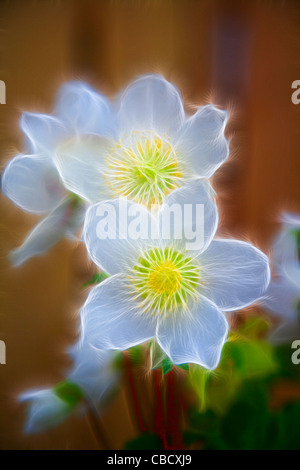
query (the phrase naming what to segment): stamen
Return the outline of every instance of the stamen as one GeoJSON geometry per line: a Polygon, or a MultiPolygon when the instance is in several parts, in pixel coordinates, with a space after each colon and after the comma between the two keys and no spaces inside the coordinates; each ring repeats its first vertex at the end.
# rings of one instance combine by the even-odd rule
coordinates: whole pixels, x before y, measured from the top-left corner
{"type": "Polygon", "coordinates": [[[107,169],[105,177],[114,197],[128,197],[134,201],[148,206],[152,204],[161,204],[165,196],[175,189],[181,186],[183,176],[182,167],[173,148],[170,143],[166,138],[162,138],[150,131],[141,132],[136,131],[131,134],[131,138],[124,143],[119,142],[108,158],[107,163],[107,169]]]}
{"type": "Polygon", "coordinates": [[[140,307],[145,312],[152,311],[152,314],[164,315],[166,316],[171,312],[176,313],[179,308],[184,309],[188,308],[189,301],[197,299],[197,293],[200,282],[200,268],[196,261],[192,259],[187,255],[171,247],[163,249],[161,248],[152,248],[140,257],[137,264],[133,268],[129,277],[131,284],[132,292],[134,299],[140,302],[140,307]]]}

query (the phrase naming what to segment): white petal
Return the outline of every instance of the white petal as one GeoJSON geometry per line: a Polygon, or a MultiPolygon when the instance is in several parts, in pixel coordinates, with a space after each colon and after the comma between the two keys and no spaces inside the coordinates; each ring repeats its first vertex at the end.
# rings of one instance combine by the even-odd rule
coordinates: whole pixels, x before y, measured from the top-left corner
{"type": "Polygon", "coordinates": [[[272,259],[273,265],[277,272],[284,277],[286,277],[294,286],[300,285],[300,264],[298,250],[297,232],[300,230],[300,223],[296,215],[284,214],[283,220],[284,224],[283,228],[275,240],[272,247],[272,259]]]}
{"type": "Polygon", "coordinates": [[[36,155],[18,155],[8,162],[1,179],[1,185],[2,193],[17,205],[24,210],[35,213],[47,212],[54,208],[65,195],[65,190],[62,184],[58,173],[50,158],[43,158],[36,155]]]}
{"type": "Polygon", "coordinates": [[[73,200],[66,199],[35,227],[25,240],[22,245],[10,253],[10,257],[11,261],[14,266],[19,266],[29,259],[34,256],[43,254],[52,248],[58,241],[65,236],[69,236],[70,232],[74,233],[74,230],[78,230],[80,225],[83,221],[82,207],[77,205],[73,200]]]}
{"type": "Polygon", "coordinates": [[[83,340],[78,342],[69,352],[74,362],[74,366],[68,375],[68,380],[73,383],[77,384],[93,402],[97,405],[104,394],[110,389],[117,378],[117,374],[112,365],[112,362],[115,357],[115,351],[107,350],[99,350],[90,345],[87,341],[83,340]]]}
{"type": "Polygon", "coordinates": [[[72,81],[63,85],[59,94],[56,106],[56,112],[59,117],[74,134],[98,134],[104,136],[112,136],[114,132],[114,117],[108,100],[103,96],[84,83],[79,81],[72,81]]]}
{"type": "Polygon", "coordinates": [[[111,277],[104,281],[92,290],[81,312],[82,324],[82,332],[87,341],[93,346],[100,349],[110,349],[125,350],[133,346],[144,342],[152,338],[155,333],[155,321],[150,314],[143,313],[143,311],[130,295],[130,291],[124,277],[117,275],[111,277]]]}
{"type": "Polygon", "coordinates": [[[108,139],[90,135],[90,136],[73,138],[65,142],[56,149],[54,156],[54,160],[64,184],[68,190],[76,194],[90,202],[97,202],[108,197],[109,189],[105,182],[103,175],[106,168],[105,161],[109,154],[109,151],[112,145],[112,141],[108,139]]]}
{"type": "Polygon", "coordinates": [[[200,295],[198,300],[193,306],[189,312],[178,312],[178,314],[165,319],[158,323],[157,340],[159,344],[174,364],[195,363],[200,365],[208,369],[212,369],[216,368],[219,362],[222,348],[227,337],[228,329],[228,324],[224,314],[211,302],[200,295]]]}
{"type": "Polygon", "coordinates": [[[67,132],[62,122],[57,118],[46,114],[32,113],[27,112],[22,114],[20,122],[20,126],[26,137],[27,143],[31,153],[41,153],[50,155],[55,147],[62,140],[67,136],[67,132]]]}
{"type": "Polygon", "coordinates": [[[268,309],[283,319],[295,319],[297,316],[297,306],[300,301],[300,285],[297,286],[292,283],[285,277],[279,277],[272,280],[262,300],[263,305],[268,309]]]}
{"type": "Polygon", "coordinates": [[[151,228],[156,226],[156,221],[152,215],[142,206],[125,199],[120,198],[115,200],[109,200],[92,206],[88,209],[85,220],[83,232],[83,237],[86,244],[89,256],[102,270],[110,274],[114,274],[127,271],[128,267],[133,266],[138,260],[140,251],[150,240],[151,232],[151,228]]]}
{"type": "Polygon", "coordinates": [[[216,108],[212,105],[200,107],[197,112],[184,123],[176,148],[177,152],[184,157],[189,160],[190,164],[194,169],[196,175],[203,177],[209,178],[229,156],[229,145],[227,140],[224,135],[224,131],[228,117],[228,112],[216,108]]]}
{"type": "Polygon", "coordinates": [[[276,268],[280,268],[288,263],[294,262],[298,262],[298,252],[297,248],[296,237],[294,236],[292,231],[285,227],[279,234],[276,238],[273,244],[272,249],[272,261],[276,268]]]}
{"type": "Polygon", "coordinates": [[[296,286],[300,286],[300,263],[298,259],[287,263],[283,266],[284,273],[287,278],[292,284],[296,286]]]}
{"type": "Polygon", "coordinates": [[[281,217],[281,221],[285,224],[287,228],[298,229],[300,228],[300,216],[299,214],[291,213],[284,212],[281,217]]]}
{"type": "Polygon", "coordinates": [[[55,395],[51,389],[27,392],[20,396],[20,401],[29,401],[29,407],[28,416],[25,428],[26,433],[33,434],[43,432],[56,426],[65,420],[69,416],[71,409],[65,402],[55,395]]]}
{"type": "MultiPolygon", "coordinates": [[[[300,335],[300,323],[298,318],[294,318],[288,320],[280,325],[272,331],[268,337],[269,341],[273,344],[278,344],[287,343],[291,344],[295,339],[299,339],[300,335]]],[[[292,356],[292,349],[291,354],[292,356]]]]}
{"type": "Polygon", "coordinates": [[[180,93],[174,86],[159,75],[147,75],[141,77],[132,83],[125,91],[121,99],[119,114],[120,127],[122,135],[137,130],[150,130],[154,131],[161,136],[165,133],[167,137],[174,137],[181,127],[184,120],[184,111],[180,93]]]}
{"type": "Polygon", "coordinates": [[[242,241],[232,240],[213,240],[207,250],[200,255],[198,259],[202,275],[201,279],[202,287],[202,293],[214,302],[220,309],[229,311],[243,308],[251,304],[261,297],[265,292],[268,286],[270,279],[270,273],[269,262],[267,256],[250,244],[242,241]]]}
{"type": "Polygon", "coordinates": [[[208,182],[204,180],[196,179],[171,193],[165,200],[160,212],[160,223],[162,234],[162,238],[168,238],[170,232],[170,239],[182,239],[185,249],[189,250],[202,251],[209,245],[216,232],[219,220],[217,207],[214,201],[214,191],[208,182]],[[169,224],[170,230],[167,229],[169,224]]]}

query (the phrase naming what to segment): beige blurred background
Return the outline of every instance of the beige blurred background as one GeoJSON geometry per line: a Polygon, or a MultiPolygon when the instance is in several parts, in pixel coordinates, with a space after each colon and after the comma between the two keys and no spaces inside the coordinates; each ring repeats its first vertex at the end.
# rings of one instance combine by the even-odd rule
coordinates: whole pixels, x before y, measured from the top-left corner
{"type": "MultiPolygon", "coordinates": [[[[211,102],[232,111],[227,134],[231,141],[231,158],[214,176],[213,184],[218,193],[218,202],[221,214],[220,233],[249,240],[267,252],[273,235],[277,228],[277,217],[281,210],[300,212],[299,149],[300,107],[291,103],[292,82],[300,78],[300,5],[295,1],[116,0],[17,1],[12,0],[0,2],[0,79],[6,82],[6,104],[0,105],[1,169],[14,154],[22,151],[22,137],[18,123],[22,111],[51,112],[57,89],[65,80],[83,79],[111,97],[139,73],[160,72],[181,89],[188,111],[193,111],[193,106],[211,102]]],[[[7,365],[0,365],[0,449],[87,449],[98,448],[86,419],[73,417],[57,429],[39,436],[24,436],[22,432],[25,408],[16,402],[17,395],[29,388],[50,386],[63,378],[63,370],[70,364],[64,351],[76,338],[78,311],[86,296],[79,288],[92,272],[83,247],[62,240],[47,256],[29,261],[25,266],[14,270],[9,267],[7,253],[21,242],[37,219],[24,213],[1,195],[0,244],[0,339],[5,341],[7,349],[7,365]]],[[[137,435],[138,431],[127,405],[124,386],[104,413],[105,426],[117,449],[127,440],[137,435]]],[[[145,418],[151,425],[152,385],[142,370],[138,381],[141,396],[149,392],[149,401],[143,400],[145,418]]]]}

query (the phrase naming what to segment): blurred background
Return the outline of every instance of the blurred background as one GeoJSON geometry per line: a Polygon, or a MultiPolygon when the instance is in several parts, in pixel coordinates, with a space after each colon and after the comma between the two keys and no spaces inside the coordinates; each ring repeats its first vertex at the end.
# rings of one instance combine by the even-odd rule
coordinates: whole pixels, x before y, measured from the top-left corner
{"type": "MultiPolygon", "coordinates": [[[[230,111],[231,115],[227,131],[231,144],[231,158],[217,172],[212,182],[217,192],[221,219],[219,233],[251,241],[267,253],[273,236],[278,228],[278,216],[282,210],[300,213],[299,151],[300,107],[291,103],[292,82],[300,78],[300,10],[298,1],[281,1],[127,0],[5,1],[0,2],[0,79],[6,83],[6,104],[0,104],[0,153],[2,170],[10,158],[22,151],[22,136],[18,126],[22,111],[51,113],[58,88],[63,82],[74,78],[86,81],[111,97],[139,74],[153,72],[162,74],[180,89],[188,112],[193,112],[195,106],[211,102],[230,111]]],[[[7,253],[22,241],[38,219],[21,211],[1,194],[0,246],[0,339],[6,342],[8,364],[0,366],[0,449],[90,449],[98,447],[85,419],[73,417],[58,428],[38,436],[25,436],[22,432],[25,409],[16,399],[19,393],[29,388],[50,386],[63,379],[64,369],[70,364],[64,349],[76,340],[78,311],[88,293],[79,288],[90,276],[92,270],[83,247],[63,240],[44,257],[31,260],[22,267],[14,270],[9,267],[7,253]]],[[[126,383],[105,411],[104,420],[117,449],[138,433],[126,404],[126,383]]],[[[146,420],[151,420],[152,389],[144,374],[138,374],[139,388],[149,393],[149,401],[144,403],[146,420]]],[[[300,398],[299,389],[295,386],[293,393],[300,398]]]]}

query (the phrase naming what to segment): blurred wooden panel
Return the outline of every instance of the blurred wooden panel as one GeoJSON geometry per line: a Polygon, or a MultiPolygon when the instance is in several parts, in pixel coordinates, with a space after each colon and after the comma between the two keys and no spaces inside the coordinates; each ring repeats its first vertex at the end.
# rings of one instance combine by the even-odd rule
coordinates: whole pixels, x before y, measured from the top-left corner
{"type": "Polygon", "coordinates": [[[255,40],[253,50],[253,70],[251,84],[251,100],[249,110],[251,118],[249,129],[251,158],[249,158],[244,198],[245,204],[244,219],[246,228],[252,231],[262,241],[266,241],[278,226],[276,222],[279,214],[284,210],[300,212],[300,144],[299,140],[300,118],[300,107],[293,104],[291,100],[292,89],[291,84],[300,75],[299,48],[299,11],[297,3],[289,4],[284,3],[279,7],[273,9],[269,6],[261,9],[257,12],[255,26],[253,33],[255,40]]]}

